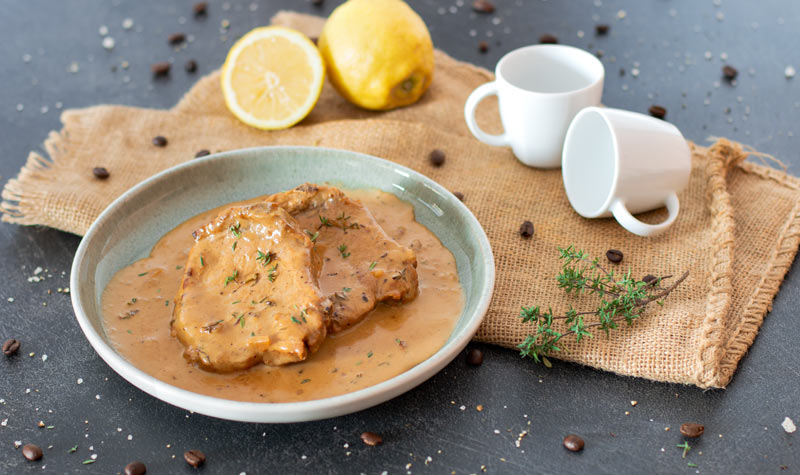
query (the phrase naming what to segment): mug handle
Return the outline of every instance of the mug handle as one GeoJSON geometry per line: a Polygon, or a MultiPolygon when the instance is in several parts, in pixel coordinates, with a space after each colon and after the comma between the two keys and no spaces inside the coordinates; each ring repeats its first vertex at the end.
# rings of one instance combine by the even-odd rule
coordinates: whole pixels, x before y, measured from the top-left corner
{"type": "Polygon", "coordinates": [[[477,88],[471,93],[466,102],[464,112],[467,125],[471,133],[480,141],[493,146],[504,146],[509,144],[504,133],[497,135],[489,134],[480,129],[475,118],[475,110],[480,102],[487,97],[491,95],[498,95],[496,82],[492,81],[484,84],[477,88]]]}
{"type": "Polygon", "coordinates": [[[630,232],[637,235],[646,237],[658,235],[665,231],[672,225],[678,214],[680,207],[678,198],[676,193],[672,192],[665,200],[665,204],[668,211],[668,216],[666,220],[661,223],[652,225],[642,222],[634,217],[628,210],[622,200],[618,199],[613,202],[610,208],[613,215],[620,225],[630,232]]]}

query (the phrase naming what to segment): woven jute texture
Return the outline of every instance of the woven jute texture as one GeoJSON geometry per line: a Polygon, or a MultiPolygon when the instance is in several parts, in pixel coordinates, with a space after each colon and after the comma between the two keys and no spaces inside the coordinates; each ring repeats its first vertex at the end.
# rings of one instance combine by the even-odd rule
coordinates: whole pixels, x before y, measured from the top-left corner
{"type": "MultiPolygon", "coordinates": [[[[475,339],[512,348],[523,340],[530,329],[517,318],[521,306],[538,304],[564,310],[569,305],[588,310],[597,302],[566,296],[556,285],[554,277],[560,270],[556,247],[571,244],[599,257],[609,248],[623,250],[625,257],[618,270],[630,269],[635,277],[649,274],[678,276],[689,270],[689,277],[660,307],[654,306],[631,326],[576,343],[566,342],[557,357],[621,374],[706,387],[726,387],[753,340],[794,257],[800,240],[800,180],[766,166],[743,161],[756,152],[721,138],[708,148],[692,144],[693,167],[689,186],[679,195],[682,211],[670,231],[656,238],[641,238],[626,232],[612,219],[588,220],[577,216],[565,197],[560,170],[537,170],[520,165],[508,149],[486,146],[471,137],[464,124],[462,108],[469,91],[492,78],[491,72],[455,60],[437,50],[435,78],[431,88],[417,105],[380,114],[351,107],[327,84],[318,105],[307,119],[287,131],[261,132],[241,124],[226,110],[219,88],[218,72],[200,80],[173,109],[167,111],[105,105],[62,113],[63,130],[51,133],[45,142],[46,156],[32,151],[18,176],[7,183],[2,194],[2,221],[28,225],[45,225],[81,235],[111,201],[135,184],[157,172],[193,158],[197,150],[221,151],[263,145],[310,145],[352,150],[379,156],[416,169],[454,191],[460,191],[490,238],[496,261],[497,281],[491,307],[475,339]],[[431,166],[426,158],[434,147],[446,152],[446,163],[438,169],[431,166]],[[533,239],[522,239],[517,230],[524,219],[536,224],[533,239]],[[95,180],[90,170],[99,164],[109,169],[110,179],[95,180]],[[152,146],[151,139],[159,134],[168,138],[169,145],[162,148],[152,146]]],[[[317,36],[322,22],[318,18],[282,12],[272,20],[317,36]]],[[[492,132],[500,129],[495,104],[479,108],[479,122],[492,132]]],[[[659,220],[663,210],[644,214],[643,220],[659,220]]]]}

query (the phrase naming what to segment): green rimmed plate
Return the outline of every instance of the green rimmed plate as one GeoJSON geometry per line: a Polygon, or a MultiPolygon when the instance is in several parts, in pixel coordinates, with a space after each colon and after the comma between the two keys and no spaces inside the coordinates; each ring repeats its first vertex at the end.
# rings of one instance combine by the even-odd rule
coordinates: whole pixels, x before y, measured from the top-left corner
{"type": "Polygon", "coordinates": [[[455,358],[473,336],[488,308],[494,285],[494,260],[486,234],[469,209],[442,186],[415,171],[376,157],[347,151],[310,147],[260,147],[216,154],[168,169],[140,183],[114,201],[97,219],[82,240],[73,262],[70,281],[73,307],[82,330],[98,354],[121,376],[142,390],[161,400],[188,410],[219,418],[252,422],[296,422],[328,418],[350,413],[376,405],[411,389],[432,376],[455,358]],[[232,202],[289,189],[306,182],[326,182],[349,188],[376,188],[393,194],[414,206],[417,221],[428,227],[455,256],[465,300],[464,309],[446,344],[431,357],[402,374],[370,387],[343,395],[310,401],[286,403],[260,403],[235,401],[198,394],[178,388],[151,376],[135,367],[116,352],[104,334],[100,304],[103,289],[118,270],[149,254],[154,244],[175,226],[202,211],[232,202]]]}

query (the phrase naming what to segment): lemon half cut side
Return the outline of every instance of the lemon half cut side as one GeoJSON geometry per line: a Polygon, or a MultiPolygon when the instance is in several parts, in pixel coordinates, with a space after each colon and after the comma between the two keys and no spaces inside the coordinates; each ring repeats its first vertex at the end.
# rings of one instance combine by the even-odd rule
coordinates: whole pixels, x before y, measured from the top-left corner
{"type": "Polygon", "coordinates": [[[229,52],[221,72],[221,87],[227,107],[240,121],[257,128],[268,130],[288,128],[305,118],[311,111],[319,98],[324,80],[325,70],[322,58],[315,45],[302,33],[285,27],[269,26],[254,29],[237,41],[229,52]]]}

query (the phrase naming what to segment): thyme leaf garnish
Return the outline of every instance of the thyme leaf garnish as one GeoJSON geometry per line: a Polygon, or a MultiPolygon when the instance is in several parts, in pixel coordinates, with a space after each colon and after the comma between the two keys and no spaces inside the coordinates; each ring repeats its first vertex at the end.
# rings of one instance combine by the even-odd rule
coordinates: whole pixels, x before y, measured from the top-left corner
{"type": "Polygon", "coordinates": [[[272,261],[273,255],[273,254],[269,251],[265,253],[259,250],[257,250],[257,261],[261,262],[264,267],[265,267],[272,261]]]}
{"type": "Polygon", "coordinates": [[[233,236],[237,239],[241,237],[240,226],[241,226],[239,222],[237,222],[235,226],[231,225],[229,229],[233,236]]]}
{"type": "Polygon", "coordinates": [[[276,278],[276,274],[278,265],[276,262],[268,271],[267,277],[270,282],[274,282],[276,278]]]}
{"type": "Polygon", "coordinates": [[[305,231],[308,235],[309,236],[312,243],[314,243],[319,236],[319,231],[312,233],[310,231],[306,230],[305,231]]]}
{"type": "Polygon", "coordinates": [[[245,319],[244,321],[245,313],[238,314],[238,315],[234,312],[232,315],[235,321],[233,325],[240,324],[243,329],[245,325],[245,319]]]}
{"type": "Polygon", "coordinates": [[[351,254],[350,252],[346,252],[347,250],[347,245],[343,244],[342,244],[336,249],[338,249],[342,257],[342,258],[346,258],[350,256],[351,254]]]}
{"type": "Polygon", "coordinates": [[[369,269],[369,270],[373,270],[377,264],[377,261],[374,261],[370,264],[369,269]]]}
{"type": "Polygon", "coordinates": [[[214,331],[222,322],[223,324],[223,320],[218,320],[205,326],[201,327],[202,330],[210,333],[214,331]]]}
{"type": "Polygon", "coordinates": [[[225,281],[225,285],[227,288],[227,285],[231,282],[235,282],[238,277],[238,270],[234,270],[232,274],[231,275],[226,277],[225,281]]]}

